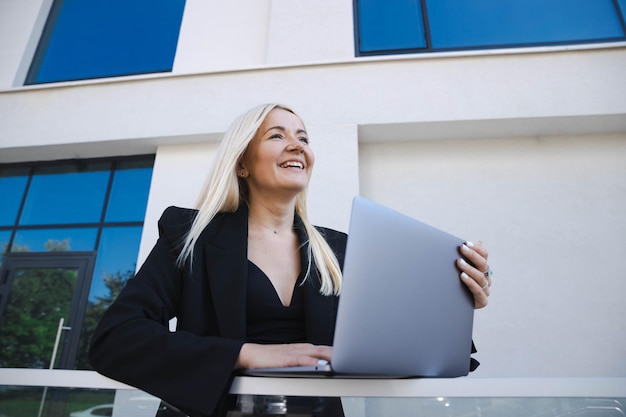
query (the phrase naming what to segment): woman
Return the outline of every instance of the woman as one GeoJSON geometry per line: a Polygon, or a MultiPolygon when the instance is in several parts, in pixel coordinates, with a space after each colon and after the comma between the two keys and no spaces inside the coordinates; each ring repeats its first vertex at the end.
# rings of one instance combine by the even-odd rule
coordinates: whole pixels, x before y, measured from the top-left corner
{"type": "MultiPolygon", "coordinates": [[[[238,118],[225,134],[213,169],[199,198],[197,211],[171,207],[164,212],[159,222],[160,237],[145,263],[104,315],[93,337],[90,355],[93,367],[104,375],[140,388],[169,402],[192,416],[221,415],[226,412],[227,397],[234,370],[246,368],[313,365],[320,359],[330,360],[346,235],[333,230],[313,227],[308,221],[305,202],[307,188],[315,161],[306,130],[300,118],[286,106],[267,104],[252,109],[238,118]],[[168,321],[177,316],[177,332],[168,332],[168,321]]],[[[487,253],[481,243],[462,245],[463,255],[469,262],[459,259],[462,280],[473,293],[476,309],[486,306],[490,282],[487,272],[487,253]]]]}

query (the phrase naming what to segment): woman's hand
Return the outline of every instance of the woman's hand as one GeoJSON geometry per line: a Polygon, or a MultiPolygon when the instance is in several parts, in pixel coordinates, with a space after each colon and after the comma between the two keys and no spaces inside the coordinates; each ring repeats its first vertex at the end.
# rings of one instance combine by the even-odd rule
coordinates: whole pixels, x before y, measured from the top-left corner
{"type": "Polygon", "coordinates": [[[332,351],[332,346],[315,345],[306,343],[280,344],[267,345],[250,343],[245,343],[241,348],[235,369],[247,369],[294,366],[304,366],[317,365],[319,360],[323,359],[327,361],[331,361],[332,351]]]}
{"type": "Polygon", "coordinates": [[[492,272],[488,264],[488,252],[483,246],[482,242],[479,241],[475,243],[467,242],[461,246],[461,252],[464,258],[457,259],[457,265],[461,271],[461,278],[464,284],[469,288],[473,295],[474,299],[474,308],[478,309],[485,307],[488,303],[488,299],[492,282],[491,276],[492,272]]]}

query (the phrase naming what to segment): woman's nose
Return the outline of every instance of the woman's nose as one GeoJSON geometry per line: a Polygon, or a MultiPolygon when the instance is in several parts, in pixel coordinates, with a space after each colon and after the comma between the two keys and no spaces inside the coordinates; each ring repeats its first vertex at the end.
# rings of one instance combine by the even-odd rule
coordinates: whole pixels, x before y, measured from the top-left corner
{"type": "Polygon", "coordinates": [[[287,149],[290,151],[295,152],[295,151],[299,152],[303,152],[304,151],[304,147],[301,141],[296,138],[290,138],[289,141],[287,149]]]}

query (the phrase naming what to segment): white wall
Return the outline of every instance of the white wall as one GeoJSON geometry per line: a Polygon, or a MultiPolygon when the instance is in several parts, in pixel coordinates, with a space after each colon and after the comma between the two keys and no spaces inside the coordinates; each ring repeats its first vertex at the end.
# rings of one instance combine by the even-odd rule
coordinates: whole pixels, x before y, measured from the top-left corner
{"type": "Polygon", "coordinates": [[[228,70],[264,65],[266,60],[269,16],[271,4],[271,0],[240,0],[224,2],[201,0],[186,0],[185,10],[180,32],[173,72],[177,74],[209,71],[228,70]]]}
{"type": "Polygon", "coordinates": [[[510,136],[522,131],[535,135],[575,133],[613,133],[626,131],[626,88],[620,68],[626,68],[626,47],[553,53],[487,54],[455,57],[421,56],[359,61],[355,63],[317,65],[183,76],[145,76],[94,82],[79,82],[0,92],[0,113],[4,117],[0,142],[0,162],[19,160],[19,147],[66,145],[69,152],[87,155],[90,145],[111,141],[123,141],[151,145],[179,143],[181,136],[199,136],[222,132],[230,121],[245,109],[262,102],[271,101],[285,102],[305,114],[308,124],[357,125],[361,128],[374,127],[382,129],[387,139],[393,140],[407,124],[413,127],[437,124],[441,134],[460,134],[454,124],[462,122],[464,137],[476,137],[493,125],[510,136]]]}
{"type": "Polygon", "coordinates": [[[13,87],[23,85],[31,60],[36,48],[47,17],[48,12],[52,4],[52,0],[1,0],[0,6],[0,90],[9,89],[13,87]]]}
{"type": "Polygon", "coordinates": [[[268,65],[275,65],[313,63],[353,60],[355,48],[354,39],[352,1],[324,0],[315,1],[299,0],[272,0],[271,14],[269,24],[269,40],[267,61],[268,65]]]}
{"type": "Polygon", "coordinates": [[[173,74],[202,73],[209,71],[228,71],[269,66],[302,64],[354,59],[354,49],[352,15],[352,3],[347,1],[321,0],[313,2],[300,0],[239,0],[224,2],[201,0],[187,0],[173,70],[173,74]]]}

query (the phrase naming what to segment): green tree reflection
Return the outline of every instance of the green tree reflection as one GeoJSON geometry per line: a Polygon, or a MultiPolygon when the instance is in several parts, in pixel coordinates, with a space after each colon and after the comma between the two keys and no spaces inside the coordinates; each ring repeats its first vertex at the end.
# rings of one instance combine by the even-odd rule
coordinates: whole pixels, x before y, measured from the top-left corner
{"type": "MultiPolygon", "coordinates": [[[[6,307],[0,319],[0,367],[9,368],[47,368],[50,364],[50,359],[60,318],[68,318],[78,278],[76,269],[38,267],[36,268],[21,268],[15,273],[6,307]]],[[[106,288],[105,293],[88,302],[82,323],[77,326],[81,331],[77,357],[74,365],[74,369],[91,369],[88,357],[89,342],[97,324],[104,312],[120,293],[128,280],[134,276],[134,269],[123,272],[104,273],[102,280],[106,288]]],[[[44,243],[46,252],[71,252],[70,239],[57,240],[51,239],[44,243]]],[[[10,252],[31,252],[27,245],[20,246],[13,244],[10,252]]],[[[7,248],[3,245],[3,253],[7,248]]]]}
{"type": "Polygon", "coordinates": [[[24,268],[17,272],[11,288],[10,299],[2,318],[2,324],[0,328],[0,367],[8,367],[45,368],[49,366],[51,352],[53,347],[57,329],[60,318],[68,316],[71,301],[77,279],[77,274],[75,270],[56,268],[24,268]]]}
{"type": "Polygon", "coordinates": [[[106,274],[103,280],[108,292],[102,296],[97,296],[94,301],[89,301],[84,318],[76,367],[78,369],[92,369],[88,357],[88,352],[90,340],[100,319],[106,310],[119,294],[124,287],[127,281],[134,276],[134,270],[129,270],[122,274],[119,270],[112,274],[106,274]]]}

